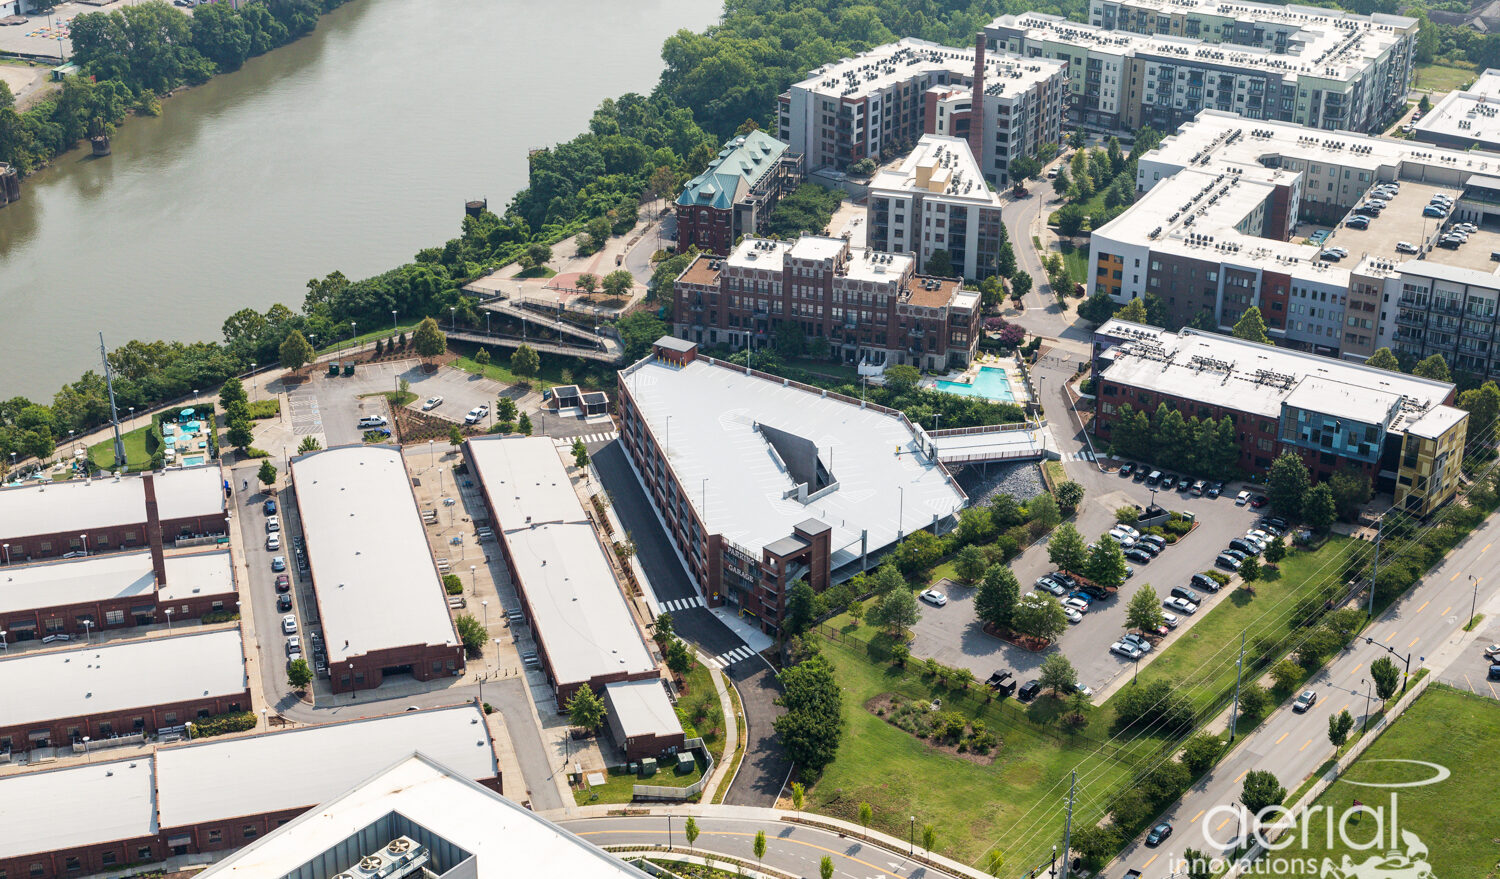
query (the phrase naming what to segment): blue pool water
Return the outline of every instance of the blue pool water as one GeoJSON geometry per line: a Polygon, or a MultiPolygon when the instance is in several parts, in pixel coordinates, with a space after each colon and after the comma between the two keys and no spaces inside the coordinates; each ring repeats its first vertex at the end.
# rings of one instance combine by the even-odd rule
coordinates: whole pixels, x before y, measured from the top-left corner
{"type": "Polygon", "coordinates": [[[936,382],[937,389],[943,392],[964,396],[979,397],[997,402],[1013,403],[1015,399],[1007,378],[1006,370],[998,367],[981,367],[971,384],[940,380],[936,382]]]}
{"type": "Polygon", "coordinates": [[[183,458],[183,462],[184,466],[193,466],[200,465],[205,463],[205,456],[198,455],[196,456],[187,456],[183,458]]]}

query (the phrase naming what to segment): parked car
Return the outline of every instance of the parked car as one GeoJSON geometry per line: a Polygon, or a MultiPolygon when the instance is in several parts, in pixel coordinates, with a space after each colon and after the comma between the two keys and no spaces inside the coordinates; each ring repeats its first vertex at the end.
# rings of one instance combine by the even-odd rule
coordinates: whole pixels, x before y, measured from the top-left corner
{"type": "Polygon", "coordinates": [[[1417,254],[1419,250],[1416,245],[1406,241],[1398,241],[1395,246],[1397,253],[1417,254]]]}
{"type": "Polygon", "coordinates": [[[282,572],[286,570],[286,561],[284,556],[274,556],[271,561],[271,568],[273,572],[282,572]]]}
{"type": "Polygon", "coordinates": [[[269,551],[276,551],[281,548],[280,537],[279,533],[274,533],[267,534],[266,541],[266,549],[269,551]]]}
{"type": "Polygon", "coordinates": [[[1166,629],[1176,629],[1180,622],[1180,618],[1173,613],[1164,611],[1162,614],[1163,624],[1166,629]]]}
{"type": "Polygon", "coordinates": [[[1240,559],[1234,557],[1224,553],[1220,553],[1215,560],[1215,564],[1232,572],[1238,571],[1240,564],[1240,559]]]}
{"type": "Polygon", "coordinates": [[[1304,691],[1297,697],[1292,706],[1294,713],[1304,713],[1312,707],[1316,703],[1318,696],[1315,691],[1309,689],[1304,691]]]}
{"type": "Polygon", "coordinates": [[[301,658],[301,646],[299,640],[296,636],[287,637],[285,646],[287,655],[289,661],[301,658]]]}
{"type": "Polygon", "coordinates": [[[1236,497],[1236,505],[1244,505],[1248,503],[1251,497],[1251,493],[1247,490],[1242,490],[1236,497]]]}
{"type": "Polygon", "coordinates": [[[1189,587],[1183,586],[1175,586],[1170,590],[1169,595],[1181,598],[1191,603],[1197,604],[1202,602],[1201,595],[1189,587]]]}
{"type": "Polygon", "coordinates": [[[1083,617],[1083,612],[1071,607],[1066,607],[1062,608],[1069,623],[1076,624],[1082,621],[1083,617]]]}
{"type": "Polygon", "coordinates": [[[1119,470],[1119,475],[1126,478],[1132,474],[1136,466],[1132,463],[1128,462],[1123,464],[1119,470]]]}
{"type": "Polygon", "coordinates": [[[1248,539],[1260,542],[1262,544],[1268,544],[1274,539],[1275,535],[1266,530],[1259,528],[1253,528],[1248,530],[1245,536],[1248,539]]]}
{"type": "Polygon", "coordinates": [[[1120,544],[1123,549],[1131,549],[1135,544],[1134,538],[1117,529],[1112,529],[1107,535],[1120,544]]]}
{"type": "Polygon", "coordinates": [[[282,618],[282,629],[285,634],[295,634],[297,631],[297,624],[295,616],[288,614],[282,618]]]}
{"type": "Polygon", "coordinates": [[[384,416],[376,415],[361,417],[358,422],[358,428],[372,428],[385,426],[388,422],[384,416]]]}
{"type": "Polygon", "coordinates": [[[1172,597],[1163,601],[1163,606],[1169,610],[1178,612],[1187,615],[1191,615],[1196,612],[1198,605],[1194,603],[1178,597],[1172,597]]]}
{"type": "Polygon", "coordinates": [[[1162,473],[1158,470],[1152,470],[1145,480],[1145,483],[1150,486],[1156,486],[1162,479],[1162,473]]]}
{"type": "Polygon", "coordinates": [[[1487,676],[1489,680],[1500,680],[1500,664],[1491,664],[1488,670],[1487,676]]]}
{"type": "Polygon", "coordinates": [[[1148,541],[1143,538],[1137,541],[1133,550],[1145,552],[1154,558],[1164,549],[1162,545],[1152,541],[1148,541]]]}
{"type": "Polygon", "coordinates": [[[1118,641],[1110,646],[1110,652],[1114,654],[1125,658],[1129,660],[1137,660],[1145,653],[1141,649],[1132,644],[1122,641],[1118,641]]]}
{"type": "Polygon", "coordinates": [[[1051,575],[1045,575],[1037,579],[1034,584],[1036,588],[1049,593],[1055,596],[1061,596],[1065,594],[1067,589],[1061,582],[1057,580],[1051,575]]]}
{"type": "Polygon", "coordinates": [[[1143,564],[1149,564],[1155,556],[1151,553],[1146,551],[1140,547],[1132,547],[1124,550],[1123,554],[1125,558],[1143,564]]]}
{"type": "Polygon", "coordinates": [[[1163,473],[1160,480],[1161,487],[1164,491],[1173,489],[1177,481],[1177,477],[1175,473],[1163,473]]]}
{"type": "Polygon", "coordinates": [[[1017,696],[1018,700],[1025,702],[1029,702],[1035,699],[1041,690],[1041,683],[1034,679],[1029,681],[1019,689],[1017,696]]]}
{"type": "Polygon", "coordinates": [[[1145,845],[1149,847],[1156,847],[1166,840],[1172,833],[1172,826],[1170,822],[1163,821],[1151,828],[1146,837],[1145,841],[1145,845]]]}
{"type": "Polygon", "coordinates": [[[276,607],[278,612],[286,613],[292,610],[292,600],[290,594],[279,594],[276,599],[276,607]]]}
{"type": "Polygon", "coordinates": [[[1369,225],[1369,218],[1361,215],[1356,215],[1345,221],[1345,226],[1350,228],[1361,229],[1368,229],[1369,225]]]}
{"type": "Polygon", "coordinates": [[[1144,653],[1150,652],[1153,646],[1149,640],[1143,636],[1137,633],[1127,633],[1120,638],[1122,642],[1133,645],[1144,653]]]}
{"type": "Polygon", "coordinates": [[[1495,657],[1500,656],[1500,644],[1491,644],[1485,648],[1484,653],[1485,657],[1495,657]]]}
{"type": "Polygon", "coordinates": [[[1194,496],[1202,496],[1207,488],[1207,484],[1205,480],[1199,479],[1194,482],[1191,487],[1191,491],[1194,496]]]}
{"type": "Polygon", "coordinates": [[[429,411],[439,406],[444,402],[444,398],[441,396],[434,396],[427,399],[422,406],[423,411],[429,411]]]}
{"type": "Polygon", "coordinates": [[[1424,217],[1439,218],[1446,216],[1446,212],[1443,207],[1434,204],[1430,204],[1424,208],[1422,213],[1424,217]]]}
{"type": "Polygon", "coordinates": [[[264,502],[263,509],[264,514],[269,515],[276,514],[277,510],[276,500],[272,499],[268,499],[264,502]]]}
{"type": "Polygon", "coordinates": [[[1195,573],[1190,580],[1191,586],[1203,589],[1211,593],[1217,593],[1222,588],[1218,581],[1204,573],[1195,573]]]}
{"type": "Polygon", "coordinates": [[[1242,551],[1231,548],[1227,548],[1220,553],[1235,559],[1237,563],[1242,562],[1251,555],[1242,551]]]}
{"type": "Polygon", "coordinates": [[[1065,609],[1071,608],[1080,613],[1086,613],[1091,605],[1087,599],[1074,596],[1070,596],[1062,600],[1062,604],[1065,609]]]}
{"type": "Polygon", "coordinates": [[[290,579],[288,574],[278,574],[275,580],[275,591],[278,593],[286,593],[290,591],[290,579]]]}
{"type": "Polygon", "coordinates": [[[1210,499],[1218,498],[1222,493],[1224,485],[1222,481],[1215,481],[1209,485],[1205,493],[1210,499]]]}
{"type": "Polygon", "coordinates": [[[1179,492],[1184,492],[1188,490],[1192,484],[1192,478],[1186,475],[1182,475],[1178,478],[1176,487],[1179,492]]]}
{"type": "Polygon", "coordinates": [[[1128,535],[1133,539],[1139,539],[1141,534],[1137,529],[1130,525],[1122,523],[1119,523],[1114,526],[1114,530],[1118,530],[1128,535]]]}
{"type": "Polygon", "coordinates": [[[1156,547],[1158,551],[1164,550],[1169,545],[1162,535],[1148,534],[1143,536],[1138,540],[1138,545],[1149,544],[1156,547]]]}
{"type": "Polygon", "coordinates": [[[1229,547],[1234,550],[1244,553],[1247,557],[1251,555],[1258,555],[1261,551],[1259,547],[1253,545],[1247,540],[1243,538],[1234,538],[1229,543],[1229,547]]]}
{"type": "Polygon", "coordinates": [[[1058,571],[1050,574],[1051,577],[1061,583],[1069,589],[1076,589],[1079,585],[1079,581],[1072,576],[1064,572],[1058,571]]]}
{"type": "Polygon", "coordinates": [[[996,690],[1003,698],[1015,692],[1018,682],[1008,670],[996,670],[986,681],[986,686],[996,690]]]}
{"type": "Polygon", "coordinates": [[[920,593],[920,598],[925,602],[937,607],[944,607],[948,602],[947,596],[942,593],[932,589],[927,589],[920,593]]]}
{"type": "Polygon", "coordinates": [[[279,517],[275,515],[267,516],[265,529],[268,533],[280,531],[279,517]]]}
{"type": "Polygon", "coordinates": [[[1262,495],[1256,495],[1251,498],[1249,505],[1252,509],[1260,509],[1268,504],[1268,499],[1262,495]]]}
{"type": "Polygon", "coordinates": [[[474,407],[468,412],[465,418],[465,423],[469,425],[477,424],[489,415],[489,408],[487,404],[474,407]]]}
{"type": "Polygon", "coordinates": [[[1132,481],[1137,483],[1144,482],[1148,477],[1148,470],[1143,466],[1137,466],[1132,476],[1132,481]]]}

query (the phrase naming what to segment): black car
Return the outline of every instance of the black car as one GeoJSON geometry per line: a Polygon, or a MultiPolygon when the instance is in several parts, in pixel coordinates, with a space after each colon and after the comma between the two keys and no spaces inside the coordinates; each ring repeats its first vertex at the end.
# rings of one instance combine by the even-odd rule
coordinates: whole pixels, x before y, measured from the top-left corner
{"type": "Polygon", "coordinates": [[[1229,542],[1229,548],[1238,552],[1245,553],[1246,557],[1258,554],[1256,548],[1246,540],[1239,538],[1235,538],[1229,542]]]}
{"type": "Polygon", "coordinates": [[[1021,686],[1017,694],[1018,700],[1022,702],[1030,702],[1036,698],[1039,694],[1042,686],[1038,680],[1034,679],[1021,686]]]}
{"type": "Polygon", "coordinates": [[[1123,477],[1128,477],[1135,471],[1135,464],[1127,462],[1120,467],[1119,475],[1123,477]]]}
{"type": "Polygon", "coordinates": [[[1124,550],[1123,554],[1125,558],[1142,564],[1148,564],[1153,560],[1154,556],[1140,548],[1136,547],[1124,550]]]}
{"type": "Polygon", "coordinates": [[[1165,549],[1168,544],[1163,536],[1152,534],[1145,534],[1137,542],[1137,546],[1148,544],[1155,547],[1159,551],[1165,549]]]}
{"type": "Polygon", "coordinates": [[[278,612],[289,612],[292,608],[292,600],[290,595],[284,593],[278,595],[276,599],[276,607],[278,612]]]}
{"type": "Polygon", "coordinates": [[[1074,589],[1079,588],[1079,583],[1072,575],[1059,571],[1051,574],[1050,576],[1061,582],[1070,589],[1074,589]]]}
{"type": "Polygon", "coordinates": [[[1192,589],[1184,586],[1176,586],[1171,589],[1169,594],[1173,597],[1181,598],[1194,604],[1200,604],[1202,600],[1201,595],[1192,589]]]}
{"type": "Polygon", "coordinates": [[[277,511],[277,505],[275,499],[269,499],[264,502],[263,509],[265,515],[274,515],[277,511]]]}
{"type": "Polygon", "coordinates": [[[1160,554],[1162,547],[1154,542],[1148,542],[1144,540],[1137,540],[1133,549],[1140,550],[1148,554],[1153,558],[1160,554]]]}
{"type": "Polygon", "coordinates": [[[1500,664],[1490,664],[1488,672],[1488,679],[1493,680],[1500,680],[1500,664]]]}
{"type": "Polygon", "coordinates": [[[1223,488],[1223,482],[1215,481],[1208,486],[1205,493],[1208,498],[1217,498],[1222,494],[1223,488]]]}
{"type": "Polygon", "coordinates": [[[1183,492],[1187,491],[1193,482],[1190,476],[1184,475],[1179,477],[1176,488],[1179,492],[1183,492]]]}
{"type": "Polygon", "coordinates": [[[1190,582],[1193,587],[1201,588],[1212,593],[1216,593],[1222,588],[1218,581],[1211,577],[1203,573],[1195,573],[1192,577],[1190,582]]]}
{"type": "Polygon", "coordinates": [[[1144,482],[1148,476],[1148,470],[1144,467],[1137,467],[1134,472],[1132,478],[1133,482],[1144,482]]]}
{"type": "Polygon", "coordinates": [[[1241,560],[1227,554],[1221,553],[1215,560],[1215,564],[1230,571],[1238,571],[1241,560]]]}
{"type": "Polygon", "coordinates": [[[1233,558],[1238,562],[1243,562],[1250,554],[1231,548],[1222,551],[1221,554],[1229,556],[1233,558]]]}
{"type": "Polygon", "coordinates": [[[1167,472],[1162,474],[1160,478],[1159,484],[1162,490],[1171,490],[1174,486],[1177,478],[1175,474],[1167,472]]]}
{"type": "Polygon", "coordinates": [[[986,681],[986,686],[996,690],[1001,697],[1005,697],[1014,693],[1018,685],[1016,680],[1009,671],[997,670],[986,681]]]}
{"type": "Polygon", "coordinates": [[[1144,843],[1149,847],[1155,847],[1159,845],[1171,835],[1172,831],[1172,825],[1168,822],[1164,821],[1154,826],[1149,832],[1144,843]]]}

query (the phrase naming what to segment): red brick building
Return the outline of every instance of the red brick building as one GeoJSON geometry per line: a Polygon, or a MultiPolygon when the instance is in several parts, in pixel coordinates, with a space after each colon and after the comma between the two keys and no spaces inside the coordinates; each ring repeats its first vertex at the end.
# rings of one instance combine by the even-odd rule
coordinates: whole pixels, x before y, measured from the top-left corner
{"type": "Polygon", "coordinates": [[[799,185],[802,179],[802,156],[788,151],[787,145],[760,130],[733,137],[703,173],[688,182],[676,202],[678,252],[683,252],[693,245],[708,253],[727,254],[740,237],[764,234],[770,214],[781,197],[799,185]]]}

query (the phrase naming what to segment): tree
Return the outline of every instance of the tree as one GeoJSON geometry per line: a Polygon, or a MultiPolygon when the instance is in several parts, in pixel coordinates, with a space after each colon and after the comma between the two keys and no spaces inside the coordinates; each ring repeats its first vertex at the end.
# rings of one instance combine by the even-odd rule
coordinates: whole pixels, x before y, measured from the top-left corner
{"type": "Polygon", "coordinates": [[[960,512],[957,526],[953,535],[960,544],[979,544],[987,542],[992,538],[996,527],[992,515],[988,510],[977,507],[969,507],[960,512]]]}
{"type": "Polygon", "coordinates": [[[1119,691],[1112,699],[1116,707],[1115,725],[1117,732],[1131,731],[1167,735],[1189,730],[1194,726],[1195,713],[1191,701],[1179,691],[1171,680],[1155,679],[1148,682],[1130,686],[1119,691]]]}
{"type": "Polygon", "coordinates": [[[539,241],[535,241],[527,245],[522,254],[520,261],[524,269],[532,269],[545,265],[552,257],[552,248],[548,245],[539,241]]]}
{"type": "Polygon", "coordinates": [[[909,588],[906,581],[893,565],[887,563],[878,568],[869,580],[875,594],[882,596],[898,589],[905,590],[909,588]]]}
{"type": "Polygon", "coordinates": [[[457,447],[463,444],[464,440],[464,436],[461,428],[456,424],[450,424],[449,429],[448,438],[450,443],[453,447],[457,447]]]}
{"type": "Polygon", "coordinates": [[[314,359],[315,353],[311,345],[299,330],[293,330],[279,346],[279,362],[282,367],[289,370],[297,370],[314,359]]]}
{"type": "Polygon", "coordinates": [[[540,368],[540,359],[537,351],[524,343],[516,349],[510,356],[510,369],[516,375],[529,378],[538,375],[540,368]]]}
{"type": "Polygon", "coordinates": [[[892,636],[901,636],[904,631],[916,623],[920,617],[920,610],[914,597],[910,591],[905,589],[897,589],[886,593],[880,600],[871,617],[873,623],[885,627],[892,636]]]}
{"type": "Polygon", "coordinates": [[[1279,782],[1274,774],[1265,770],[1252,770],[1245,775],[1240,801],[1252,814],[1257,814],[1267,807],[1282,804],[1287,792],[1279,782]]]}
{"type": "Polygon", "coordinates": [[[1370,672],[1374,681],[1375,693],[1383,702],[1391,698],[1397,691],[1400,681],[1401,671],[1390,657],[1381,657],[1371,664],[1370,672]]]}
{"type": "Polygon", "coordinates": [[[1032,499],[1027,505],[1027,514],[1029,519],[1043,529],[1049,531],[1055,528],[1061,522],[1061,514],[1056,501],[1051,494],[1044,493],[1032,499]]]}
{"type": "Polygon", "coordinates": [[[1271,675],[1277,690],[1284,692],[1290,692],[1301,679],[1302,672],[1300,667],[1290,659],[1283,659],[1271,668],[1271,675]]]}
{"type": "Polygon", "coordinates": [[[1147,313],[1144,301],[1139,298],[1134,298],[1127,303],[1114,314],[1114,318],[1143,324],[1147,322],[1147,313]]]}
{"type": "Polygon", "coordinates": [[[1127,626],[1147,632],[1153,632],[1165,622],[1157,591],[1148,583],[1137,589],[1128,603],[1126,620],[1127,626]]]}
{"type": "Polygon", "coordinates": [[[1240,710],[1243,715],[1249,717],[1260,717],[1272,704],[1271,695],[1264,687],[1253,683],[1247,683],[1242,687],[1240,695],[1240,710]]]}
{"type": "Polygon", "coordinates": [[[820,615],[817,607],[819,599],[812,587],[804,579],[799,579],[793,585],[788,595],[783,623],[783,628],[788,635],[793,636],[802,634],[809,628],[816,617],[820,615]]]}
{"type": "Polygon", "coordinates": [[[863,601],[855,600],[848,606],[848,614],[852,623],[856,628],[860,626],[866,614],[866,607],[863,601]]]}
{"type": "Polygon", "coordinates": [[[599,283],[599,278],[591,273],[581,273],[575,282],[578,289],[590,294],[594,292],[598,287],[599,283]]]}
{"type": "Polygon", "coordinates": [[[1200,774],[1208,769],[1216,761],[1224,746],[1223,740],[1216,736],[1205,733],[1199,733],[1189,738],[1185,744],[1181,760],[1193,774],[1200,774]]]}
{"type": "Polygon", "coordinates": [[[321,444],[315,436],[309,435],[303,438],[298,447],[298,452],[304,454],[315,451],[321,450],[321,444]]]}
{"type": "Polygon", "coordinates": [[[1344,745],[1353,726],[1354,720],[1346,708],[1335,716],[1329,716],[1328,738],[1338,751],[1344,745]]]}
{"type": "Polygon", "coordinates": [[[491,362],[491,355],[487,347],[481,347],[475,352],[474,361],[479,367],[484,368],[488,366],[491,362]]]}
{"type": "Polygon", "coordinates": [[[1053,651],[1043,661],[1039,670],[1039,681],[1043,687],[1052,690],[1054,696],[1060,696],[1073,690],[1077,682],[1077,674],[1072,664],[1061,651],[1053,651]]]}
{"type": "Polygon", "coordinates": [[[517,407],[515,401],[507,397],[501,397],[497,400],[496,413],[498,420],[503,421],[515,421],[517,414],[517,407]]]}
{"type": "Polygon", "coordinates": [[[868,826],[873,816],[873,810],[871,805],[867,802],[861,802],[858,808],[858,813],[860,822],[866,834],[868,833],[868,826]]]}
{"type": "Polygon", "coordinates": [[[691,651],[683,641],[674,639],[667,649],[665,655],[665,660],[669,670],[680,678],[686,676],[691,669],[692,661],[691,651]]]}
{"type": "Polygon", "coordinates": [[[265,486],[269,487],[273,485],[276,481],[278,473],[277,468],[268,460],[264,460],[260,468],[257,475],[260,482],[265,486]]]}
{"type": "Polygon", "coordinates": [[[1067,628],[1067,618],[1061,604],[1052,596],[1033,593],[1028,593],[1018,601],[1012,613],[1011,628],[1020,634],[1050,641],[1061,635],[1067,628]]]}
{"type": "Polygon", "coordinates": [[[1447,363],[1441,354],[1435,353],[1415,364],[1413,368],[1411,375],[1446,382],[1452,382],[1451,374],[1447,363]]]}
{"type": "Polygon", "coordinates": [[[287,683],[295,691],[303,691],[312,683],[313,673],[305,659],[297,658],[288,663],[287,670],[287,683]]]}
{"type": "Polygon", "coordinates": [[[1012,297],[1019,300],[1032,290],[1034,285],[1034,281],[1031,274],[1023,270],[1018,268],[1010,277],[1012,297]]]}
{"type": "Polygon", "coordinates": [[[1028,156],[1021,156],[1011,160],[1008,167],[1010,177],[1018,182],[1027,179],[1034,179],[1040,171],[1041,165],[1036,158],[1028,156]]]}
{"type": "Polygon", "coordinates": [[[787,754],[804,772],[816,776],[836,755],[842,731],[842,709],[841,692],[826,659],[819,654],[780,672],[778,677],[785,689],[776,702],[787,710],[773,722],[773,728],[778,735],[787,754]]]}
{"type": "Polygon", "coordinates": [[[1400,361],[1389,347],[1380,347],[1365,361],[1365,365],[1395,372],[1401,372],[1400,361]]]}
{"type": "Polygon", "coordinates": [[[925,262],[924,269],[927,274],[942,277],[954,276],[955,272],[950,251],[943,249],[935,249],[928,256],[925,262]]]}
{"type": "Polygon", "coordinates": [[[531,436],[533,432],[533,424],[528,414],[523,412],[519,416],[517,424],[517,430],[522,434],[526,436],[531,436]]]}
{"type": "Polygon", "coordinates": [[[670,612],[664,611],[656,617],[653,626],[653,639],[664,653],[667,645],[675,639],[674,623],[670,612]]]}
{"type": "Polygon", "coordinates": [[[1263,554],[1265,561],[1271,564],[1277,564],[1285,558],[1288,551],[1285,542],[1281,536],[1277,536],[1267,545],[1263,554]]]}
{"type": "Polygon", "coordinates": [[[1484,382],[1479,388],[1464,391],[1458,398],[1458,407],[1469,412],[1469,423],[1467,429],[1470,446],[1483,445],[1491,435],[1492,429],[1500,415],[1500,387],[1492,380],[1484,382]]]}
{"type": "Polygon", "coordinates": [[[1126,564],[1121,547],[1114,539],[1106,537],[1098,540],[1089,554],[1086,575],[1089,579],[1106,588],[1117,588],[1122,585],[1126,577],[1126,564]]]}
{"type": "Polygon", "coordinates": [[[630,292],[635,283],[634,278],[628,270],[618,269],[609,273],[602,279],[601,286],[605,293],[614,296],[624,296],[630,292]]]}
{"type": "Polygon", "coordinates": [[[821,858],[819,869],[821,879],[832,879],[835,870],[834,863],[831,856],[826,855],[821,858]]]}
{"type": "Polygon", "coordinates": [[[252,426],[248,418],[236,418],[230,421],[226,434],[227,444],[243,449],[247,449],[251,446],[253,441],[252,426]]]}
{"type": "Polygon", "coordinates": [[[1085,488],[1079,483],[1071,480],[1064,482],[1058,486],[1054,496],[1063,515],[1070,515],[1075,512],[1085,496],[1085,488]]]}
{"type": "Polygon", "coordinates": [[[986,569],[975,597],[975,614],[982,622],[1003,628],[1010,627],[1012,616],[1019,598],[1019,584],[1013,572],[1005,565],[995,564],[986,569]]]}
{"type": "Polygon", "coordinates": [[[227,410],[234,404],[244,405],[249,401],[243,384],[238,377],[231,377],[224,382],[219,395],[221,408],[227,410]]]}
{"type": "Polygon", "coordinates": [[[481,655],[484,646],[488,639],[484,626],[471,614],[465,613],[457,616],[455,623],[458,634],[467,654],[471,658],[476,658],[481,655]]]}
{"type": "Polygon", "coordinates": [[[589,462],[589,454],[586,446],[581,438],[575,438],[571,450],[572,455],[575,467],[582,469],[586,468],[589,462]]]}
{"type": "Polygon", "coordinates": [[[1075,203],[1066,205],[1056,212],[1057,220],[1057,226],[1059,234],[1066,237],[1073,237],[1078,235],[1083,229],[1089,218],[1081,205],[1075,203]]]}
{"type": "Polygon", "coordinates": [[[978,546],[971,544],[960,550],[954,561],[954,571],[964,583],[972,584],[979,580],[984,574],[987,568],[985,556],[978,546]]]}
{"type": "Polygon", "coordinates": [[[798,812],[802,811],[805,801],[805,786],[800,782],[793,782],[791,786],[791,796],[794,809],[798,812]]]}
{"type": "Polygon", "coordinates": [[[1300,456],[1290,451],[1286,451],[1276,458],[1269,471],[1267,491],[1272,509],[1289,519],[1296,518],[1302,511],[1303,501],[1309,490],[1310,479],[1307,468],[1300,456]]]}
{"type": "Polygon", "coordinates": [[[944,552],[942,541],[929,531],[918,530],[911,533],[900,542],[892,554],[892,559],[899,570],[908,577],[925,573],[937,564],[944,552]]]}
{"type": "Polygon", "coordinates": [[[1320,533],[1326,532],[1334,521],[1337,509],[1333,492],[1327,482],[1314,486],[1303,499],[1302,516],[1305,523],[1320,533]]]}
{"type": "Polygon", "coordinates": [[[700,834],[700,830],[693,816],[688,816],[684,825],[684,834],[690,848],[695,845],[696,841],[700,834]]]}
{"type": "Polygon", "coordinates": [[[1240,339],[1267,344],[1273,344],[1266,331],[1266,325],[1262,314],[1258,306],[1251,305],[1242,315],[1233,328],[1232,335],[1240,339]]]}
{"type": "Polygon", "coordinates": [[[593,691],[589,685],[586,683],[579,686],[568,700],[566,706],[570,721],[574,726],[593,733],[602,727],[605,719],[606,709],[604,702],[593,691]]]}
{"type": "MultiPolygon", "coordinates": [[[[1088,868],[1096,872],[1112,857],[1116,854],[1124,843],[1123,835],[1120,828],[1113,823],[1095,824],[1088,822],[1081,822],[1073,828],[1071,846],[1088,868]]],[[[998,875],[998,871],[991,874],[998,875]]]]}
{"type": "Polygon", "coordinates": [[[1062,570],[1077,574],[1083,574],[1087,568],[1088,551],[1081,535],[1072,523],[1062,523],[1053,532],[1048,542],[1048,557],[1051,564],[1062,570]]]}
{"type": "Polygon", "coordinates": [[[1247,587],[1262,578],[1264,572],[1259,557],[1251,554],[1241,562],[1237,571],[1247,587]]]}
{"type": "Polygon", "coordinates": [[[889,367],[884,374],[884,387],[896,397],[900,397],[910,393],[916,386],[920,378],[920,372],[913,366],[903,364],[889,367]]]}
{"type": "Polygon", "coordinates": [[[446,335],[441,332],[435,319],[431,317],[426,317],[419,323],[413,334],[413,344],[418,355],[424,358],[432,358],[440,356],[447,351],[447,342],[446,335]]]}

